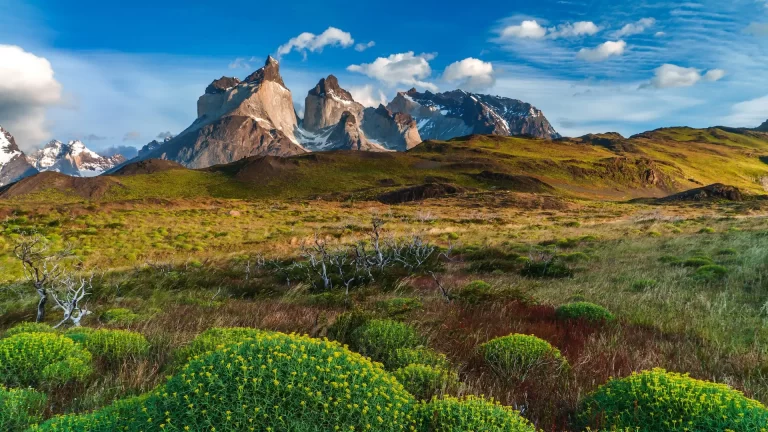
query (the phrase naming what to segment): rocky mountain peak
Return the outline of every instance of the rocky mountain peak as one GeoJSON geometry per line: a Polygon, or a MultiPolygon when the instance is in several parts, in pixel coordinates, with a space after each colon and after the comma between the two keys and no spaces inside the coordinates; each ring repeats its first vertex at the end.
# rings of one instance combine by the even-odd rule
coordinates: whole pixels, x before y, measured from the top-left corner
{"type": "Polygon", "coordinates": [[[277,83],[284,87],[285,85],[280,74],[279,67],[279,62],[269,55],[264,66],[245,78],[246,79],[242,82],[259,84],[265,81],[272,81],[277,83]]]}
{"type": "Polygon", "coordinates": [[[756,131],[767,132],[768,132],[768,120],[765,121],[765,122],[756,128],[755,129],[756,131]]]}
{"type": "Polygon", "coordinates": [[[330,74],[327,78],[322,78],[314,88],[309,91],[305,99],[305,110],[303,124],[304,129],[310,132],[316,132],[320,130],[337,124],[341,120],[343,112],[348,112],[353,115],[358,119],[362,119],[363,106],[355,101],[351,94],[340,86],[336,77],[330,74]]]}
{"type": "Polygon", "coordinates": [[[213,81],[205,90],[205,94],[217,94],[226,92],[229,89],[236,86],[240,83],[239,79],[235,77],[229,77],[223,76],[218,79],[213,81]]]}
{"type": "Polygon", "coordinates": [[[27,158],[28,162],[40,171],[53,171],[77,177],[90,177],[98,175],[124,162],[125,158],[120,154],[109,157],[102,156],[91,150],[81,141],[73,140],[66,143],[56,140],[52,140],[41,149],[31,154],[27,158]]]}
{"type": "Polygon", "coordinates": [[[26,157],[17,145],[13,136],[0,125],[0,186],[6,185],[36,173],[38,171],[29,164],[26,157]]]}
{"type": "Polygon", "coordinates": [[[340,87],[338,80],[334,75],[330,75],[326,78],[322,78],[314,88],[308,92],[308,95],[323,97],[328,97],[342,100],[343,101],[349,101],[354,102],[352,95],[346,90],[340,87]]]}

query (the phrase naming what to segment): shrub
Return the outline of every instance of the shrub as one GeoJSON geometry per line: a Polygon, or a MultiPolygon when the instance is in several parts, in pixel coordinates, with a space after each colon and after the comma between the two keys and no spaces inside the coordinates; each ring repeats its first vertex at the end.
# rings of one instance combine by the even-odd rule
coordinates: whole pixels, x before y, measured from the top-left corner
{"type": "Polygon", "coordinates": [[[50,333],[22,333],[0,340],[0,382],[10,385],[34,385],[44,382],[50,384],[64,383],[73,380],[81,380],[91,373],[91,354],[69,339],[59,335],[50,333]]]}
{"type": "Polygon", "coordinates": [[[254,328],[233,327],[227,328],[215,327],[207,330],[199,335],[186,346],[179,351],[176,356],[177,361],[184,363],[193,357],[198,356],[225,346],[241,342],[245,340],[259,336],[266,331],[254,328]]]}
{"type": "Polygon", "coordinates": [[[84,344],[87,339],[95,330],[95,329],[87,327],[74,327],[67,330],[64,334],[64,336],[70,339],[79,344],[84,344]]]}
{"type": "Polygon", "coordinates": [[[556,311],[556,316],[561,319],[581,319],[593,322],[601,322],[612,321],[615,317],[606,308],[589,302],[574,302],[559,307],[556,311]]]}
{"type": "Polygon", "coordinates": [[[598,427],[607,430],[614,428],[626,428],[658,432],[674,431],[719,432],[723,431],[746,432],[768,431],[768,409],[758,402],[747,398],[741,393],[724,385],[693,379],[687,375],[669,372],[657,368],[624,378],[612,380],[602,386],[584,401],[577,417],[580,427],[598,427]]]}
{"type": "Polygon", "coordinates": [[[693,257],[685,260],[681,263],[685,267],[695,267],[697,268],[702,266],[709,265],[713,264],[713,262],[710,258],[706,257],[693,257]]]}
{"type": "Polygon", "coordinates": [[[151,394],[138,415],[137,423],[144,431],[160,431],[169,427],[173,430],[210,431],[214,427],[219,431],[290,431],[303,432],[333,430],[354,431],[374,430],[384,432],[409,430],[415,425],[414,416],[415,400],[393,376],[371,361],[333,342],[301,336],[265,332],[252,339],[214,351],[195,358],[163,386],[151,394]]]}
{"type": "Polygon", "coordinates": [[[480,346],[480,350],[486,362],[499,374],[503,377],[524,380],[528,374],[537,370],[558,370],[567,365],[567,361],[562,356],[559,350],[551,345],[546,341],[532,335],[514,334],[494,339],[480,346]]]}
{"type": "Polygon", "coordinates": [[[463,288],[452,294],[453,299],[464,304],[474,305],[496,301],[515,300],[529,303],[530,299],[518,290],[512,288],[500,289],[495,289],[490,285],[483,281],[478,280],[468,284],[463,288]]]}
{"type": "Polygon", "coordinates": [[[398,369],[413,364],[418,364],[446,368],[450,368],[450,363],[445,355],[428,348],[421,347],[419,348],[402,348],[396,349],[389,361],[389,367],[392,369],[398,369]]]}
{"type": "Polygon", "coordinates": [[[329,328],[327,332],[328,338],[351,346],[354,350],[358,350],[353,336],[356,331],[373,319],[373,315],[369,312],[357,309],[350,312],[346,312],[338,315],[335,321],[329,328]]]}
{"type": "Polygon", "coordinates": [[[670,264],[679,264],[681,261],[681,259],[675,256],[669,255],[665,255],[659,258],[659,262],[670,264]]]}
{"type": "Polygon", "coordinates": [[[454,371],[449,369],[421,364],[413,364],[397,369],[393,374],[398,381],[404,385],[405,389],[419,399],[428,400],[437,395],[447,392],[453,391],[458,388],[459,381],[458,374],[454,371]]]}
{"type": "Polygon", "coordinates": [[[723,256],[731,256],[739,254],[737,253],[739,252],[735,249],[731,248],[726,248],[718,250],[717,254],[723,256]]]}
{"type": "Polygon", "coordinates": [[[0,385],[0,430],[4,432],[21,432],[26,431],[28,427],[39,422],[42,418],[42,414],[46,404],[46,395],[32,389],[9,389],[0,385]]]}
{"type": "Polygon", "coordinates": [[[24,322],[13,327],[7,330],[3,336],[8,337],[18,334],[25,333],[54,333],[57,331],[49,325],[44,323],[28,322],[24,322]]]}
{"type": "Polygon", "coordinates": [[[559,254],[557,257],[562,261],[571,263],[588,261],[590,260],[590,256],[583,252],[574,252],[572,253],[559,254]]]}
{"type": "Polygon", "coordinates": [[[633,282],[631,286],[631,290],[638,292],[644,291],[653,287],[659,283],[652,279],[638,279],[633,282]]]}
{"type": "Polygon", "coordinates": [[[723,278],[727,275],[728,271],[726,267],[719,265],[712,264],[708,265],[704,265],[698,268],[694,274],[694,277],[703,280],[709,281],[723,278]]]}
{"type": "Polygon", "coordinates": [[[402,297],[400,298],[395,298],[379,301],[376,305],[377,309],[383,310],[387,315],[392,316],[402,315],[415,310],[419,310],[423,308],[423,304],[419,299],[413,298],[402,297]]]}
{"type": "Polygon", "coordinates": [[[415,328],[407,324],[395,321],[389,320],[374,319],[358,329],[353,336],[358,350],[363,354],[383,363],[388,364],[397,349],[402,348],[414,348],[422,344],[422,338],[418,333],[415,328]]]}
{"type": "Polygon", "coordinates": [[[139,357],[148,354],[150,345],[146,338],[141,334],[136,332],[124,330],[101,329],[91,333],[85,340],[84,345],[88,350],[95,355],[110,361],[117,361],[132,357],[139,357]]]}
{"type": "Polygon", "coordinates": [[[699,233],[705,234],[709,234],[714,233],[716,232],[714,228],[709,227],[705,227],[700,230],[699,233]]]}
{"type": "Polygon", "coordinates": [[[148,396],[143,395],[136,397],[132,397],[115,401],[112,405],[91,413],[78,415],[72,414],[55,417],[38,426],[32,427],[28,432],[68,432],[72,431],[89,432],[113,432],[126,430],[132,424],[137,424],[137,415],[141,413],[148,396]]]}
{"type": "Polygon", "coordinates": [[[134,322],[139,319],[139,315],[126,308],[114,308],[106,311],[101,315],[101,319],[106,322],[110,323],[121,324],[129,324],[134,322]]]}
{"type": "Polygon", "coordinates": [[[474,396],[469,396],[462,398],[447,397],[440,399],[434,399],[430,402],[423,404],[420,410],[420,422],[424,430],[432,432],[462,432],[467,431],[500,432],[536,432],[536,428],[516,411],[510,407],[502,406],[497,402],[474,396]]]}

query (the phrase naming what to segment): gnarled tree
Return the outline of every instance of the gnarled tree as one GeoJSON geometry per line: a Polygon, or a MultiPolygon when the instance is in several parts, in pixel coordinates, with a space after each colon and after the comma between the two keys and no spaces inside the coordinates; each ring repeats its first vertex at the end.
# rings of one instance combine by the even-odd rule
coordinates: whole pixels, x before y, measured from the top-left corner
{"type": "Polygon", "coordinates": [[[14,254],[21,261],[25,274],[33,286],[39,297],[37,306],[36,321],[41,323],[45,318],[46,306],[52,285],[63,273],[63,261],[66,257],[71,256],[70,248],[54,251],[50,243],[42,236],[37,234],[28,236],[23,236],[18,239],[14,248],[14,254]]]}

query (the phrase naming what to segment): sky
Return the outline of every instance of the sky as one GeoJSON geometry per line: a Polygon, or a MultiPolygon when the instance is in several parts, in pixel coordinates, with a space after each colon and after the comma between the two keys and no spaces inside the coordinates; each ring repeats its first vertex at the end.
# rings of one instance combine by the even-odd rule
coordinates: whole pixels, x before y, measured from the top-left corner
{"type": "Polygon", "coordinates": [[[470,3],[445,0],[430,0],[388,5],[382,2],[312,1],[229,3],[188,0],[134,0],[127,6],[101,0],[0,0],[0,124],[12,133],[23,150],[33,150],[52,140],[82,139],[91,149],[109,153],[183,131],[196,117],[196,100],[212,80],[225,75],[243,78],[261,66],[269,54],[279,59],[285,83],[291,90],[299,115],[307,92],[321,78],[333,73],[361,104],[377,105],[412,87],[429,91],[465,90],[520,99],[541,109],[559,133],[570,137],[613,130],[626,136],[661,127],[676,126],[706,127],[716,125],[755,127],[768,118],[768,0],[704,0],[680,2],[638,0],[632,2],[560,0],[518,1],[474,0],[470,3]]]}

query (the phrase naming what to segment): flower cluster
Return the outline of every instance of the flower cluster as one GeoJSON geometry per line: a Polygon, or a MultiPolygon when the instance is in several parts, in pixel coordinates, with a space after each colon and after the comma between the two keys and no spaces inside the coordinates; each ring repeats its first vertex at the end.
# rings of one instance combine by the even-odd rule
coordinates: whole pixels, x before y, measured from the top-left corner
{"type": "Polygon", "coordinates": [[[419,346],[423,343],[423,339],[415,328],[407,324],[392,320],[373,319],[355,331],[353,338],[357,349],[363,354],[383,363],[389,367],[389,363],[398,348],[415,348],[419,346]]]}
{"type": "Polygon", "coordinates": [[[626,428],[643,432],[693,431],[700,432],[768,432],[768,409],[760,403],[725,385],[694,379],[685,374],[673,373],[658,368],[621,379],[612,380],[602,386],[585,400],[578,415],[579,426],[610,430],[626,428]]]}
{"type": "Polygon", "coordinates": [[[87,336],[84,342],[86,349],[96,356],[112,361],[117,361],[132,357],[137,357],[146,355],[149,351],[150,345],[146,338],[140,333],[124,330],[118,330],[102,329],[93,332],[87,336]]]}
{"type": "Polygon", "coordinates": [[[7,330],[3,336],[8,337],[18,334],[25,333],[54,333],[57,331],[49,325],[44,323],[30,322],[24,322],[13,327],[7,330]]]}
{"type": "Polygon", "coordinates": [[[222,347],[240,342],[263,334],[266,331],[254,328],[232,327],[228,328],[216,327],[207,330],[200,334],[186,346],[180,350],[176,355],[177,362],[184,364],[190,359],[222,347]]]}
{"type": "Polygon", "coordinates": [[[559,307],[556,311],[556,316],[561,319],[581,319],[593,322],[605,322],[614,320],[614,315],[609,311],[603,307],[589,302],[574,302],[559,307]]]}
{"type": "Polygon", "coordinates": [[[36,423],[41,420],[42,415],[46,402],[46,395],[31,389],[10,389],[0,385],[0,430],[4,432],[20,432],[24,431],[31,425],[36,423]]]}
{"type": "Polygon", "coordinates": [[[430,402],[422,405],[419,411],[421,415],[421,424],[423,429],[432,432],[457,432],[472,431],[495,432],[536,432],[536,428],[516,411],[509,407],[503,406],[492,400],[486,400],[480,397],[470,396],[463,398],[446,397],[442,399],[434,399],[430,402]]]}
{"type": "Polygon", "coordinates": [[[396,349],[394,353],[391,357],[388,366],[391,369],[398,369],[413,364],[420,364],[429,366],[445,368],[446,369],[450,368],[450,363],[445,355],[428,348],[420,347],[418,348],[402,348],[396,349]]]}
{"type": "Polygon", "coordinates": [[[406,390],[421,400],[428,400],[435,396],[443,394],[457,389],[459,385],[459,379],[458,374],[454,371],[446,368],[414,363],[396,370],[393,374],[399,382],[403,384],[406,390]]]}
{"type": "Polygon", "coordinates": [[[82,380],[91,373],[91,354],[71,340],[63,336],[50,333],[21,333],[10,337],[0,340],[0,382],[10,385],[35,385],[41,383],[53,384],[66,382],[72,380],[82,380]]]}
{"type": "Polygon", "coordinates": [[[498,373],[503,377],[524,380],[529,373],[539,370],[545,370],[549,371],[562,369],[568,366],[567,361],[561,354],[559,350],[544,340],[532,335],[514,334],[494,339],[480,346],[480,350],[487,363],[498,373]]]}

